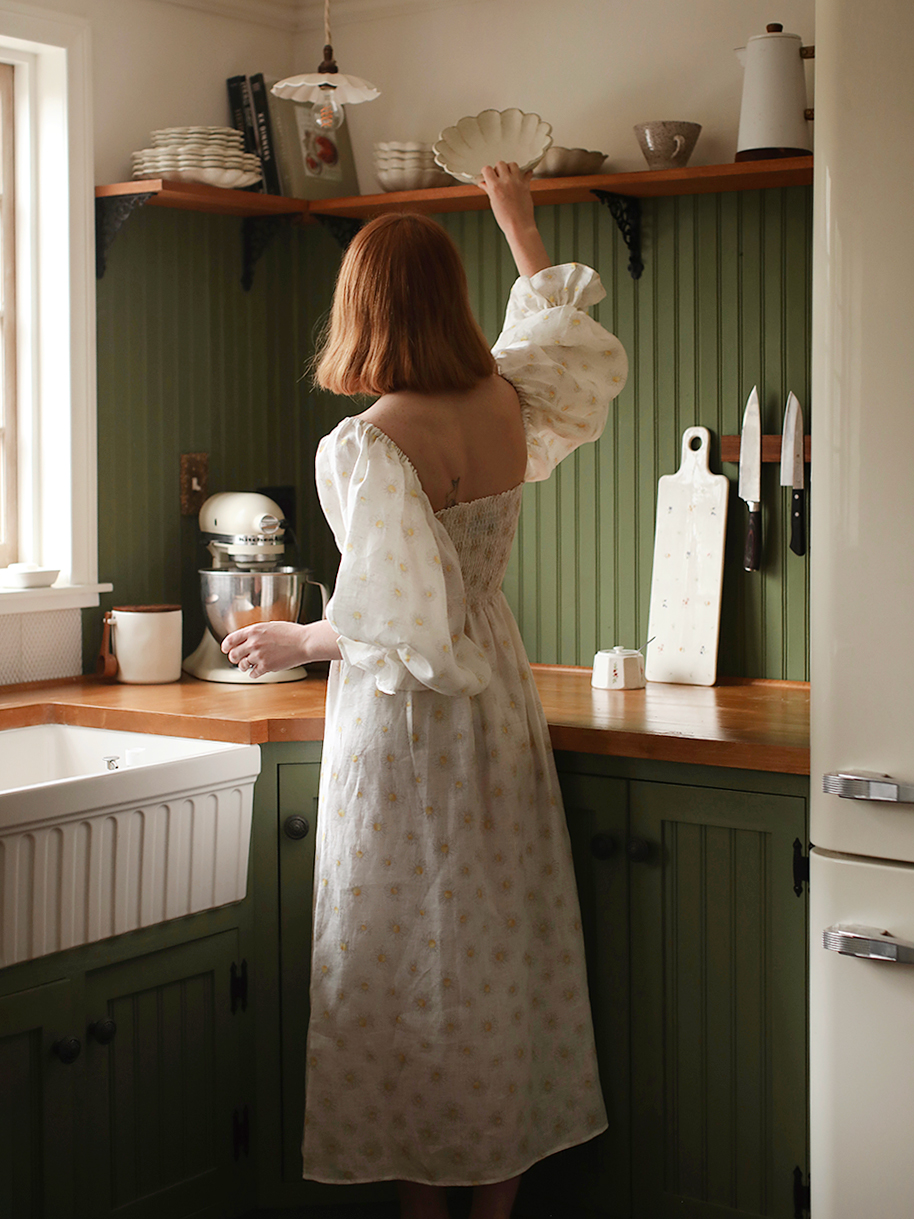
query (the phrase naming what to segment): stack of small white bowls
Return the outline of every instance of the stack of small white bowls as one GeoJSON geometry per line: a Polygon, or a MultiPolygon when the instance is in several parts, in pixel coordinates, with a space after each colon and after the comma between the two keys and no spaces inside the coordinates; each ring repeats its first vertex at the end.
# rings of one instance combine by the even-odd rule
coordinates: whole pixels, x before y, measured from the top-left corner
{"type": "Polygon", "coordinates": [[[260,157],[244,152],[242,133],[233,128],[192,126],[162,129],[152,132],[152,147],[132,153],[133,179],[167,178],[171,180],[203,183],[226,188],[241,188],[252,185],[262,178],[260,157]]]}
{"type": "Polygon", "coordinates": [[[406,191],[455,185],[455,179],[436,165],[432,146],[424,143],[387,141],[374,143],[374,161],[377,178],[384,191],[406,191]]]}

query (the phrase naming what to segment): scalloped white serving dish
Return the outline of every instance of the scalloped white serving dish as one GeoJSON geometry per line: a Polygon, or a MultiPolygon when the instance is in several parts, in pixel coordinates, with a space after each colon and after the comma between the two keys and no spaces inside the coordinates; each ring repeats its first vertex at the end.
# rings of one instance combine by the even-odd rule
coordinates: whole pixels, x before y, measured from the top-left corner
{"type": "Polygon", "coordinates": [[[432,144],[414,141],[376,141],[373,146],[375,152],[432,152],[432,144]]]}
{"type": "Polygon", "coordinates": [[[132,177],[136,180],[162,178],[182,182],[194,182],[216,186],[228,189],[239,189],[252,185],[261,179],[261,173],[232,169],[200,167],[163,167],[157,168],[150,167],[134,170],[132,177]]]}
{"type": "Polygon", "coordinates": [[[599,173],[605,160],[606,154],[600,151],[590,151],[580,148],[568,148],[552,145],[545,153],[533,171],[533,177],[565,177],[590,175],[599,173]]]}
{"type": "Polygon", "coordinates": [[[533,168],[552,144],[551,125],[536,114],[513,108],[504,111],[486,110],[475,116],[461,118],[456,125],[444,129],[433,146],[437,164],[460,181],[474,184],[479,181],[484,167],[501,161],[516,162],[522,171],[533,168]]]}
{"type": "Polygon", "coordinates": [[[390,192],[426,189],[455,185],[455,179],[447,173],[436,167],[426,168],[405,167],[401,168],[380,168],[376,169],[376,175],[383,190],[390,192]]]}

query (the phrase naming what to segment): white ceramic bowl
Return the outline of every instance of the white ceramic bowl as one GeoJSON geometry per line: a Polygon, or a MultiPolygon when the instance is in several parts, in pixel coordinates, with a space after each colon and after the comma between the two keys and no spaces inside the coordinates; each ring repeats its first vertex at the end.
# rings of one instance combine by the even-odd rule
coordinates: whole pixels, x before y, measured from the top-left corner
{"type": "Polygon", "coordinates": [[[600,173],[606,155],[599,151],[589,151],[579,148],[568,149],[553,145],[545,153],[533,171],[533,177],[566,177],[590,175],[600,173]]]}
{"type": "Polygon", "coordinates": [[[414,141],[379,141],[374,143],[374,149],[384,151],[428,151],[432,149],[432,144],[414,141]]]}
{"type": "Polygon", "coordinates": [[[376,174],[383,191],[405,191],[436,188],[455,185],[454,177],[437,168],[422,169],[408,168],[399,169],[377,169],[376,174]]]}
{"type": "Polygon", "coordinates": [[[551,126],[534,113],[525,113],[518,109],[509,109],[504,111],[486,110],[475,116],[462,118],[456,125],[443,130],[434,146],[436,163],[462,182],[477,183],[484,167],[501,161],[516,162],[522,171],[533,168],[552,143],[551,126]]]}
{"type": "Polygon", "coordinates": [[[44,568],[34,564],[26,563],[13,563],[4,569],[0,569],[0,586],[23,589],[27,588],[48,587],[52,585],[60,574],[60,569],[44,568]]]}
{"type": "Polygon", "coordinates": [[[167,168],[135,170],[132,177],[137,180],[150,179],[163,177],[174,181],[203,183],[229,189],[240,189],[252,185],[261,179],[261,173],[241,170],[210,167],[193,167],[171,168],[167,168]]]}

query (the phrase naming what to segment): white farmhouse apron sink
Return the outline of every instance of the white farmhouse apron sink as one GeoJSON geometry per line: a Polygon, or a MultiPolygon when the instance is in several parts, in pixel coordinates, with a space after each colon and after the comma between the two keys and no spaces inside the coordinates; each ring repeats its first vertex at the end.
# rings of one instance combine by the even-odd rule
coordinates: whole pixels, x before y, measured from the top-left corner
{"type": "Polygon", "coordinates": [[[246,892],[254,783],[261,768],[259,747],[55,724],[0,730],[0,967],[241,900],[246,892]]]}

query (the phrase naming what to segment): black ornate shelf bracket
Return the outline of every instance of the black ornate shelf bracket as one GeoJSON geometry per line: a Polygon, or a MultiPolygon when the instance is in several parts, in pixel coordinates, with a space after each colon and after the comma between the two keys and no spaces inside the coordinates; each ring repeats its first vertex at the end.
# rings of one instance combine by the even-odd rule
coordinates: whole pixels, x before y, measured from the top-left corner
{"type": "Polygon", "coordinates": [[[633,279],[640,279],[644,266],[641,256],[641,205],[640,198],[622,195],[610,192],[596,190],[592,192],[600,202],[608,207],[619,229],[630,255],[628,269],[633,279]]]}
{"type": "Polygon", "coordinates": [[[344,252],[365,221],[358,218],[312,213],[321,225],[325,226],[344,252]]]}
{"type": "Polygon", "coordinates": [[[95,197],[96,273],[97,279],[101,279],[105,274],[108,252],[115,237],[128,218],[136,208],[145,204],[157,192],[150,192],[127,195],[95,197]]]}
{"type": "Polygon", "coordinates": [[[254,267],[282,227],[293,218],[288,215],[275,215],[244,217],[242,221],[242,256],[243,268],[241,282],[244,291],[250,291],[253,284],[254,267]]]}

